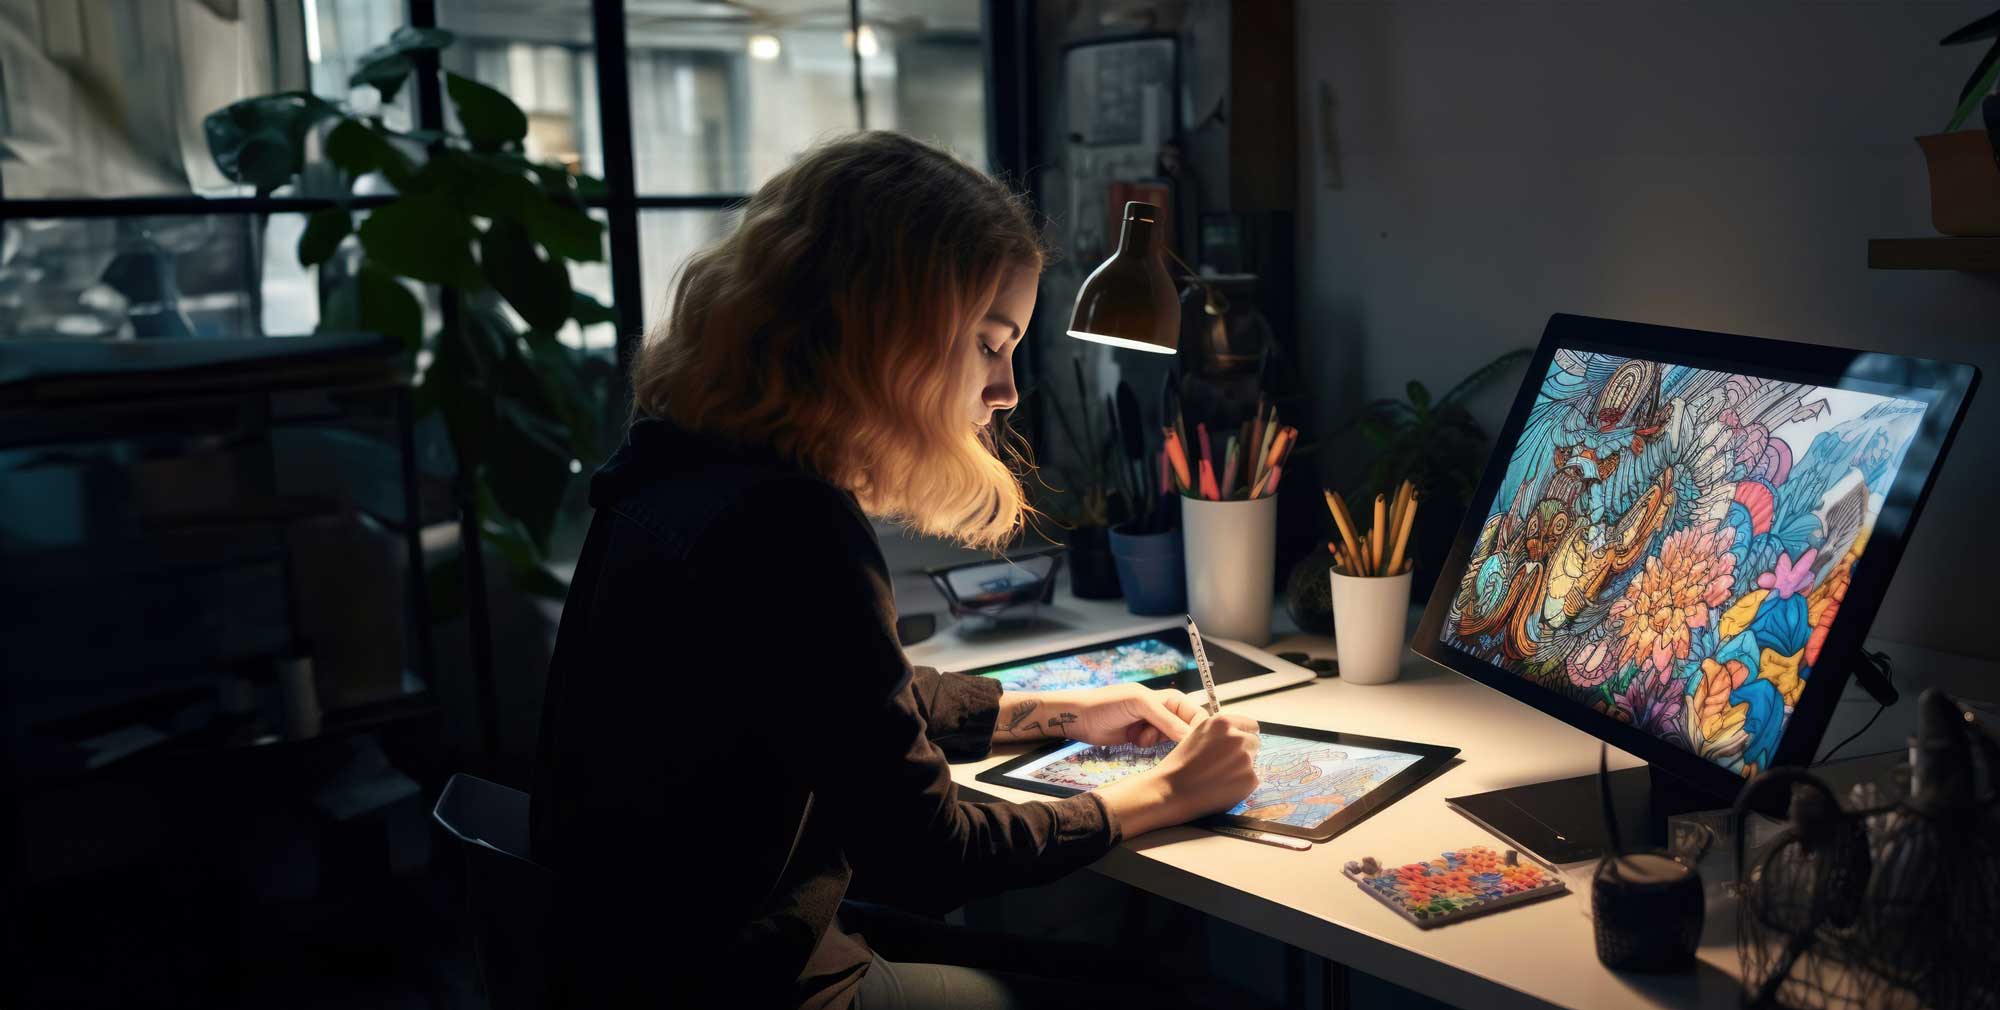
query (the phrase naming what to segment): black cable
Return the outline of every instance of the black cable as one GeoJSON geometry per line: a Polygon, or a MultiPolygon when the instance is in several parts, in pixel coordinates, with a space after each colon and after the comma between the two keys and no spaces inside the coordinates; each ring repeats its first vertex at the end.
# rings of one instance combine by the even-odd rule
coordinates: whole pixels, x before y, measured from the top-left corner
{"type": "MultiPolygon", "coordinates": [[[[1833,756],[1841,749],[1865,733],[1888,707],[1879,704],[1876,711],[1866,722],[1862,727],[1836,745],[1817,761],[1815,765],[1824,764],[1832,760],[1833,756]]],[[[1891,753],[1887,751],[1883,753],[1891,753]]]]}
{"type": "MultiPolygon", "coordinates": [[[[1879,703],[1876,712],[1866,721],[1862,727],[1827,751],[1814,765],[1820,765],[1831,761],[1835,754],[1866,732],[1889,706],[1879,703]]],[[[1879,669],[1885,681],[1893,685],[1893,670],[1887,655],[1880,652],[1870,652],[1863,650],[1862,655],[1872,660],[1879,669]]]]}

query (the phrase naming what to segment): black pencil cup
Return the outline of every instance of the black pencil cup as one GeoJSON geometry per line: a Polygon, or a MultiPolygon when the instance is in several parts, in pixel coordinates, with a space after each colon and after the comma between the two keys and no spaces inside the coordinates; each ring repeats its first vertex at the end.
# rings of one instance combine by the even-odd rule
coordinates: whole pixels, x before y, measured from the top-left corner
{"type": "Polygon", "coordinates": [[[1690,863],[1664,850],[1605,857],[1595,869],[1591,901],[1597,951],[1600,961],[1611,969],[1647,973],[1687,972],[1692,966],[1704,924],[1704,895],[1700,875],[1690,863]]]}

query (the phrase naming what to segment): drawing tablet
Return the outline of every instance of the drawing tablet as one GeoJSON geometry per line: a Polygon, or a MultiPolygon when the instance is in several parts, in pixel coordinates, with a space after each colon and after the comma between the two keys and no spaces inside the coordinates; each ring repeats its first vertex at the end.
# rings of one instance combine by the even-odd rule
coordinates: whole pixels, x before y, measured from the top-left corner
{"type": "MultiPolygon", "coordinates": [[[[1329,840],[1408,792],[1458,753],[1458,749],[1263,722],[1257,764],[1261,784],[1255,792],[1226,813],[1203,819],[1202,824],[1241,826],[1321,842],[1329,840]]],[[[1072,796],[1152,767],[1173,748],[1172,744],[1143,747],[1128,744],[1105,746],[1070,741],[1027,754],[976,775],[979,781],[1055,796],[1072,796]]]]}
{"type": "MultiPolygon", "coordinates": [[[[965,674],[1000,680],[1004,691],[1020,692],[1100,687],[1136,681],[1152,688],[1177,688],[1192,695],[1203,690],[1185,627],[1176,626],[964,670],[965,674]]],[[[1314,680],[1314,673],[1283,661],[1264,662],[1210,639],[1206,644],[1219,697],[1227,701],[1314,680]]]]}

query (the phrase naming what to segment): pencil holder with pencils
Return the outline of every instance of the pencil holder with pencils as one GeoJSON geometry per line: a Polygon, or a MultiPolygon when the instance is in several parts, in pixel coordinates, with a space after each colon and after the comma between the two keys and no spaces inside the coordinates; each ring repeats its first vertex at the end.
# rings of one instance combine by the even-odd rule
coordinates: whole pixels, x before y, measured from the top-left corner
{"type": "Polygon", "coordinates": [[[1340,496],[1324,492],[1340,538],[1328,544],[1336,560],[1329,573],[1337,652],[1343,682],[1366,685],[1390,683],[1398,678],[1405,645],[1412,577],[1407,549],[1419,502],[1413,487],[1406,479],[1392,495],[1376,494],[1371,514],[1365,519],[1354,516],[1340,496]]]}
{"type": "Polygon", "coordinates": [[[1225,436],[1213,437],[1205,423],[1196,423],[1192,434],[1176,409],[1168,414],[1174,424],[1165,429],[1165,467],[1180,495],[1188,613],[1211,634],[1261,646],[1271,639],[1277,516],[1277,491],[1284,463],[1297,437],[1297,429],[1279,423],[1275,409],[1260,404],[1255,416],[1225,436]]]}

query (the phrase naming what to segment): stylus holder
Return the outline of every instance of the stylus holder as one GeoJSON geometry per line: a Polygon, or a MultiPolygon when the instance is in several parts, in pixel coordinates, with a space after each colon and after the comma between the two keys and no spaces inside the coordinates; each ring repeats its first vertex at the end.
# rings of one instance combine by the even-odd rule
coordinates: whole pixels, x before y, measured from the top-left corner
{"type": "Polygon", "coordinates": [[[1692,966],[1703,927],[1705,904],[1700,875],[1690,863],[1668,851],[1652,850],[1601,859],[1594,874],[1591,903],[1599,961],[1612,969],[1653,973],[1685,971],[1692,966]]]}

